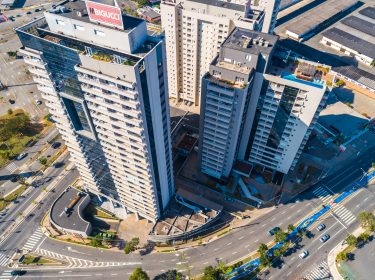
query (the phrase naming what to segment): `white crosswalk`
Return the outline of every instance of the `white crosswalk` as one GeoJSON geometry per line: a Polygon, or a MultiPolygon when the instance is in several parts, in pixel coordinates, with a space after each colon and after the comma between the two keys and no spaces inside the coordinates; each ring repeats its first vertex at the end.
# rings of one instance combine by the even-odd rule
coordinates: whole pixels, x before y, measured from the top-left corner
{"type": "Polygon", "coordinates": [[[349,225],[354,222],[356,218],[352,212],[342,205],[341,205],[338,204],[333,206],[333,212],[347,225],[349,225]]]}
{"type": "Polygon", "coordinates": [[[18,169],[18,166],[13,162],[9,164],[5,167],[10,173],[12,173],[18,169]]]}
{"type": "Polygon", "coordinates": [[[6,270],[0,275],[0,279],[3,280],[8,280],[12,278],[11,271],[13,270],[6,270]]]}
{"type": "Polygon", "coordinates": [[[89,268],[98,267],[105,267],[124,266],[135,265],[139,265],[142,263],[136,262],[99,262],[81,259],[80,258],[76,258],[63,255],[50,251],[38,248],[36,251],[37,253],[54,259],[63,261],[68,263],[68,268],[76,268],[91,267],[89,268]]]}
{"type": "Polygon", "coordinates": [[[329,203],[332,198],[332,194],[331,194],[322,186],[321,186],[314,190],[313,189],[313,193],[319,198],[324,202],[322,203],[329,203]]]}
{"type": "Polygon", "coordinates": [[[324,261],[318,265],[305,276],[304,279],[311,280],[329,279],[330,274],[327,262],[325,261],[324,261]]]}
{"type": "Polygon", "coordinates": [[[8,256],[3,254],[0,254],[0,266],[8,266],[6,265],[10,262],[11,258],[11,257],[8,256]]]}
{"type": "Polygon", "coordinates": [[[40,229],[39,227],[29,238],[25,245],[24,244],[23,249],[31,251],[33,250],[35,246],[40,240],[43,236],[43,234],[40,229]]]}

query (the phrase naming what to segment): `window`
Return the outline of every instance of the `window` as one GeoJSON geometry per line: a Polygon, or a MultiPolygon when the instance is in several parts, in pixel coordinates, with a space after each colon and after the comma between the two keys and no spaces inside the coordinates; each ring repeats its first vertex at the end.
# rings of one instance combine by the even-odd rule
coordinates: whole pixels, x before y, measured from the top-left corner
{"type": "Polygon", "coordinates": [[[84,27],[76,24],[74,24],[74,28],[81,31],[84,31],[84,27]]]}
{"type": "Polygon", "coordinates": [[[65,22],[61,20],[56,19],[56,23],[59,25],[63,25],[64,27],[65,23],[65,22]]]}
{"type": "Polygon", "coordinates": [[[96,30],[94,30],[94,32],[96,35],[104,37],[105,35],[106,34],[102,31],[96,30]]]}

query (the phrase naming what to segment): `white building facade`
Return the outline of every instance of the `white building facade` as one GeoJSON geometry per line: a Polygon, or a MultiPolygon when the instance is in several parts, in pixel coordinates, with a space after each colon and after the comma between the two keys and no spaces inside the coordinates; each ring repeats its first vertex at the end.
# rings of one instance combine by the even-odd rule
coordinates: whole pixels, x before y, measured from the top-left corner
{"type": "Polygon", "coordinates": [[[308,82],[294,78],[290,75],[286,78],[264,74],[264,82],[260,85],[261,97],[258,106],[260,110],[260,114],[255,125],[256,130],[249,142],[250,154],[248,160],[253,163],[286,174],[295,167],[298,160],[325,103],[327,98],[326,85],[320,82],[308,82]]]}
{"type": "Polygon", "coordinates": [[[18,34],[24,47],[21,50],[49,110],[68,148],[72,159],[80,173],[85,188],[92,193],[110,201],[116,214],[123,216],[130,211],[151,221],[156,221],[162,214],[174,192],[173,173],[172,167],[168,96],[164,42],[162,38],[147,36],[145,21],[122,15],[123,29],[92,22],[84,11],[84,2],[73,2],[69,12],[58,14],[46,12],[45,16],[17,29],[18,34]]]}
{"type": "Polygon", "coordinates": [[[185,1],[175,0],[166,0],[161,2],[161,12],[162,26],[165,31],[169,90],[170,96],[176,101],[183,101],[189,105],[200,106],[201,81],[204,74],[208,72],[210,63],[217,55],[221,45],[227,37],[236,26],[252,30],[261,30],[265,16],[263,11],[252,9],[249,2],[240,4],[244,1],[227,1],[210,0],[206,1],[202,0],[189,0],[185,1]]]}

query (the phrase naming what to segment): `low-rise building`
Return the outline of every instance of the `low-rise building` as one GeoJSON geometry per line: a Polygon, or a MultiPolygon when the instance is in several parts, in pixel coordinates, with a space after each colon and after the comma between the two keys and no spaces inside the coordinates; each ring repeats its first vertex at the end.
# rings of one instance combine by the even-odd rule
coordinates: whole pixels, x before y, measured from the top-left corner
{"type": "Polygon", "coordinates": [[[358,61],[370,66],[374,66],[375,56],[375,7],[366,7],[354,15],[347,17],[341,21],[334,27],[329,29],[322,33],[323,37],[321,43],[346,55],[353,57],[358,61]]]}

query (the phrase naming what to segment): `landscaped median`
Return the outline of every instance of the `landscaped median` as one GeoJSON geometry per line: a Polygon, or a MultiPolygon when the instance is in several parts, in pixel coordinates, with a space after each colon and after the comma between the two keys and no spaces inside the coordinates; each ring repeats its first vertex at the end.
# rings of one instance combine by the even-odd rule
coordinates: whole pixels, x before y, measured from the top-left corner
{"type": "Polygon", "coordinates": [[[331,273],[335,279],[347,279],[345,272],[341,268],[341,264],[354,259],[354,251],[364,246],[368,241],[373,239],[373,234],[375,230],[375,215],[370,212],[361,212],[358,217],[361,223],[361,227],[356,229],[353,233],[347,236],[347,238],[340,243],[333,249],[331,251],[328,256],[328,263],[331,273]]]}

